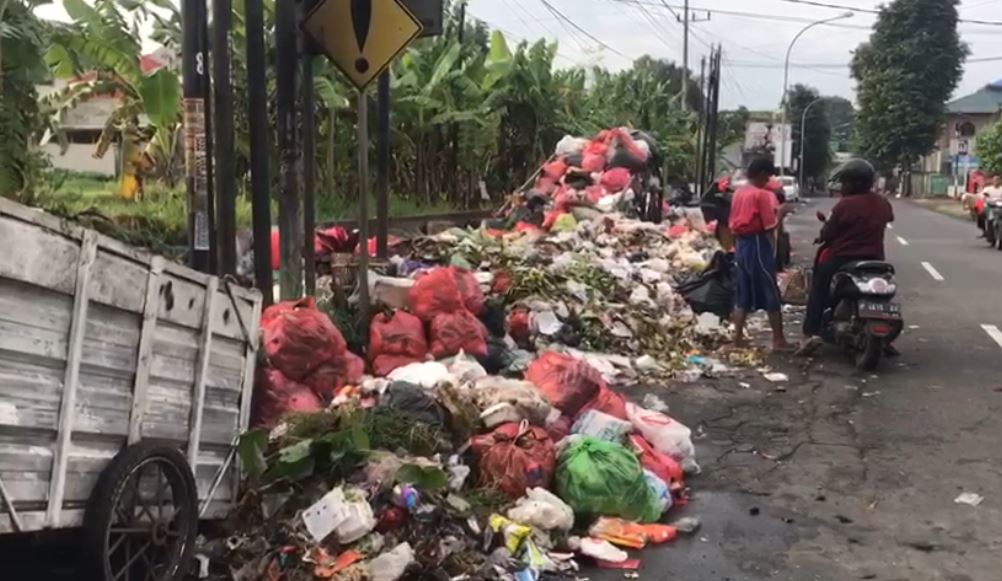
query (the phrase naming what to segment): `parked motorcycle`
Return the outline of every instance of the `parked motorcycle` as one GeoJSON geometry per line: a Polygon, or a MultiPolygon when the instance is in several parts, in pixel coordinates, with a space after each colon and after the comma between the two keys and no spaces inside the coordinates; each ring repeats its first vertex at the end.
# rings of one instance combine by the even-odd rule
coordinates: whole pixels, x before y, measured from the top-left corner
{"type": "Polygon", "coordinates": [[[994,248],[1002,250],[1002,200],[985,199],[985,226],[984,231],[986,241],[994,248]]]}
{"type": "MultiPolygon", "coordinates": [[[[871,371],[876,368],[887,349],[900,335],[904,326],[901,305],[894,300],[897,289],[894,266],[886,262],[873,260],[860,260],[845,265],[834,276],[828,291],[828,298],[823,316],[822,337],[825,341],[842,348],[860,370],[871,371]]],[[[825,249],[825,244],[820,244],[814,261],[816,270],[825,249]]],[[[818,218],[824,220],[823,214],[819,213],[818,218]]]]}

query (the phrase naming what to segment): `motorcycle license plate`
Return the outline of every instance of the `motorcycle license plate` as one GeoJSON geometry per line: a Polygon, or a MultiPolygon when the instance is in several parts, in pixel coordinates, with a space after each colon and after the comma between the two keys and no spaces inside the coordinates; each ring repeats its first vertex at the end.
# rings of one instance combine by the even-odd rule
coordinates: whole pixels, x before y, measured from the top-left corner
{"type": "Polygon", "coordinates": [[[901,307],[898,303],[869,301],[859,301],[859,316],[866,318],[880,318],[897,320],[902,318],[901,307]]]}

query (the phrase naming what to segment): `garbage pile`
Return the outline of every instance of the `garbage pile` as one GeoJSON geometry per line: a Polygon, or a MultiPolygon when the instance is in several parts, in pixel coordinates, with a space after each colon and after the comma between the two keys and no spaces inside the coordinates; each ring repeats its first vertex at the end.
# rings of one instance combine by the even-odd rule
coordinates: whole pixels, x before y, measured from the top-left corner
{"type": "Polygon", "coordinates": [[[616,390],[624,385],[664,386],[728,372],[729,366],[761,363],[755,350],[718,350],[727,337],[714,311],[727,293],[714,269],[723,260],[699,213],[658,208],[664,223],[637,221],[630,199],[652,184],[653,141],[617,128],[590,140],[565,138],[533,187],[511,207],[508,216],[476,230],[457,229],[400,241],[388,265],[368,277],[376,311],[360,344],[340,317],[326,314],[333,300],[330,296],[271,306],[261,317],[265,362],[259,366],[253,417],[256,427],[242,438],[238,451],[247,479],[241,503],[220,533],[197,547],[205,578],[248,580],[363,579],[521,580],[575,578],[583,565],[635,570],[640,562],[627,551],[667,542],[699,525],[693,518],[662,524],[673,508],[687,503],[685,476],[699,471],[689,428],[667,415],[664,403],[650,392],[639,406],[616,390]]]}
{"type": "MultiPolygon", "coordinates": [[[[367,376],[351,383],[354,361],[338,348],[344,343],[336,328],[318,322],[323,315],[309,301],[271,306],[262,319],[269,373],[284,379],[258,385],[259,392],[276,389],[261,401],[274,402],[289,392],[293,401],[279,414],[256,414],[259,427],[243,435],[237,451],[248,478],[242,500],[219,534],[197,546],[202,578],[248,580],[365,579],[389,581],[400,579],[575,579],[582,565],[636,570],[640,561],[626,551],[671,541],[699,525],[693,518],[670,524],[660,523],[672,507],[686,503],[685,470],[698,471],[690,430],[664,413],[632,404],[610,387],[599,372],[583,359],[549,350],[535,354],[522,379],[491,375],[462,349],[472,343],[464,322],[481,304],[475,292],[456,303],[430,301],[431,293],[414,292],[418,316],[404,312],[374,319],[372,367],[393,368],[386,377],[367,376]],[[302,377],[305,347],[329,358],[302,377]],[[456,347],[460,350],[440,361],[419,358],[420,351],[447,353],[456,347]],[[417,331],[432,328],[432,347],[417,331]],[[296,332],[280,321],[304,321],[296,332]]],[[[444,267],[427,276],[441,286],[470,273],[444,267]]]]}

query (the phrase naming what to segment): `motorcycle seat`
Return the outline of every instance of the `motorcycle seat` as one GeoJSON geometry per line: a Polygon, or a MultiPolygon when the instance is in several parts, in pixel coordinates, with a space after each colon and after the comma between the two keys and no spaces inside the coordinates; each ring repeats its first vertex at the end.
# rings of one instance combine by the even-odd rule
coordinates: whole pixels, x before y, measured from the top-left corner
{"type": "Polygon", "coordinates": [[[887,262],[874,260],[861,260],[848,263],[839,270],[846,272],[858,272],[880,274],[895,274],[894,266],[887,262]]]}

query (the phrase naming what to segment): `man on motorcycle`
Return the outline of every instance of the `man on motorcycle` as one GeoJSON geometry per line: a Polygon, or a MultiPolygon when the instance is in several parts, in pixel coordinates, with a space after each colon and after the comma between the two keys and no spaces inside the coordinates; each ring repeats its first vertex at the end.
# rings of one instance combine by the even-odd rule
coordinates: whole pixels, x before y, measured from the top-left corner
{"type": "Polygon", "coordinates": [[[854,159],[841,166],[830,179],[840,185],[841,199],[834,206],[821,231],[820,241],[825,247],[818,259],[813,276],[804,324],[804,333],[809,339],[802,349],[803,354],[816,349],[821,343],[821,334],[829,287],[834,276],[846,264],[861,260],[884,260],[884,236],[888,223],[895,221],[890,201],[873,190],[877,175],[873,167],[866,160],[854,159]]]}

